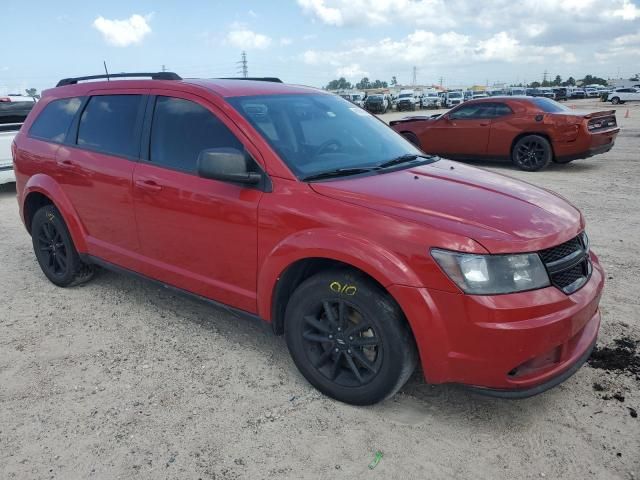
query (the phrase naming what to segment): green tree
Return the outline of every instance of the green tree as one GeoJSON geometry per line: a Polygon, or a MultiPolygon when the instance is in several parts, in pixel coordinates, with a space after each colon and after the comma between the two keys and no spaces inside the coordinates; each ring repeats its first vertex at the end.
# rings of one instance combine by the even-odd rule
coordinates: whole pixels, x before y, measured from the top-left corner
{"type": "Polygon", "coordinates": [[[396,77],[397,76],[392,76],[391,81],[391,86],[396,86],[398,83],[396,77]]]}
{"type": "Polygon", "coordinates": [[[372,83],[371,84],[371,88],[386,88],[388,87],[388,83],[384,81],[376,80],[372,83]]]}
{"type": "Polygon", "coordinates": [[[39,99],[40,97],[41,96],[37,93],[37,89],[33,88],[27,88],[26,90],[25,88],[26,95],[30,97],[39,99]]]}
{"type": "Polygon", "coordinates": [[[325,88],[325,89],[330,90],[336,90],[347,89],[347,90],[352,88],[352,84],[343,77],[338,78],[340,79],[336,79],[329,82],[325,88]]]}
{"type": "Polygon", "coordinates": [[[556,75],[556,76],[552,83],[553,83],[553,86],[560,86],[562,84],[562,80],[560,75],[556,75]]]}
{"type": "Polygon", "coordinates": [[[535,81],[529,84],[530,89],[531,88],[538,88],[542,85],[540,84],[542,83],[535,81]]]}
{"type": "Polygon", "coordinates": [[[609,83],[605,79],[595,76],[589,74],[584,77],[581,81],[583,85],[597,84],[606,86],[609,83]]]}
{"type": "Polygon", "coordinates": [[[355,85],[357,89],[367,89],[372,88],[369,80],[368,77],[363,77],[362,80],[355,85]]]}
{"type": "Polygon", "coordinates": [[[574,77],[570,76],[566,81],[562,82],[562,85],[565,86],[575,86],[576,84],[576,79],[575,81],[574,77]]]}

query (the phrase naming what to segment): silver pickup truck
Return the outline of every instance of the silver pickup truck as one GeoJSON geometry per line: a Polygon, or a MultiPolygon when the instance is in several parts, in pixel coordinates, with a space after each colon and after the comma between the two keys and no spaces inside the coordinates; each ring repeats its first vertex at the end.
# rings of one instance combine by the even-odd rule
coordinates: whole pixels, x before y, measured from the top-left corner
{"type": "Polygon", "coordinates": [[[7,97],[0,96],[0,185],[15,181],[11,149],[11,145],[15,136],[21,127],[26,117],[36,103],[28,97],[7,96],[7,97]]]}

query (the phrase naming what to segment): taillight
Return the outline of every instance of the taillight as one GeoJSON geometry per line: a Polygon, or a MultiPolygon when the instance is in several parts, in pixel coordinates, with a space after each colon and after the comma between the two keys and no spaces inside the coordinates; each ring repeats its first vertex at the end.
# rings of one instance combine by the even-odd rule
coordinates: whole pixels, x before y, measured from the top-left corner
{"type": "Polygon", "coordinates": [[[0,97],[0,102],[9,102],[11,101],[10,98],[6,97],[0,97]]]}
{"type": "Polygon", "coordinates": [[[589,121],[587,127],[589,131],[597,130],[602,129],[608,128],[612,128],[617,126],[616,117],[609,117],[607,118],[599,118],[593,119],[589,121]]]}

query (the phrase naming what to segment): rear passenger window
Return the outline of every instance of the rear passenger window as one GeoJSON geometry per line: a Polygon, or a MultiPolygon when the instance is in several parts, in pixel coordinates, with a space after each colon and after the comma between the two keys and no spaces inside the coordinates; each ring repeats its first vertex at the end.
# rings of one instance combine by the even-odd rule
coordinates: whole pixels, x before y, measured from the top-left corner
{"type": "Polygon", "coordinates": [[[150,153],[150,161],[166,167],[195,173],[197,169],[197,161],[200,151],[211,148],[234,148],[243,151],[243,146],[234,134],[214,115],[208,110],[195,102],[177,98],[158,96],[155,107],[151,132],[150,153]]]}
{"type": "Polygon", "coordinates": [[[29,136],[59,143],[64,141],[68,129],[82,102],[82,99],[78,97],[55,100],[46,105],[35,120],[29,131],[29,136]]]}
{"type": "Polygon", "coordinates": [[[137,157],[139,150],[139,141],[136,127],[142,111],[143,95],[105,95],[91,97],[80,119],[77,142],[79,146],[86,147],[106,153],[130,157],[137,157]]]}

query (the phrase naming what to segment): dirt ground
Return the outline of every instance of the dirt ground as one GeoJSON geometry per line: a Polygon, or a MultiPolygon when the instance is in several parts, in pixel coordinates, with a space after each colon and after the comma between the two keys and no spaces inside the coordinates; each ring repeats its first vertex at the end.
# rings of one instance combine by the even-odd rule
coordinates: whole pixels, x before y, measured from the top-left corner
{"type": "MultiPolygon", "coordinates": [[[[0,189],[0,479],[173,478],[177,479],[348,478],[389,479],[640,479],[640,419],[631,415],[640,409],[640,380],[629,373],[586,366],[560,387],[531,399],[514,401],[486,398],[454,386],[427,386],[417,374],[395,398],[373,407],[359,408],[338,403],[320,395],[299,374],[289,356],[283,338],[271,335],[268,329],[149,284],[105,271],[87,285],[63,290],[46,281],[36,264],[28,235],[19,221],[14,186],[0,189]],[[385,455],[373,471],[366,468],[378,449],[385,455]]],[[[602,303],[603,319],[599,345],[631,349],[640,336],[640,178],[640,106],[618,106],[618,120],[623,129],[611,153],[534,173],[519,172],[507,165],[483,163],[484,167],[560,192],[584,212],[593,246],[609,274],[602,303]]],[[[611,108],[594,101],[579,101],[587,109],[611,108]]]]}

